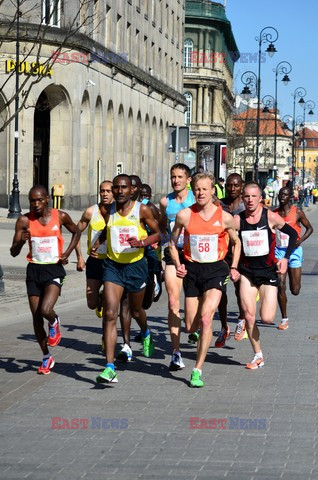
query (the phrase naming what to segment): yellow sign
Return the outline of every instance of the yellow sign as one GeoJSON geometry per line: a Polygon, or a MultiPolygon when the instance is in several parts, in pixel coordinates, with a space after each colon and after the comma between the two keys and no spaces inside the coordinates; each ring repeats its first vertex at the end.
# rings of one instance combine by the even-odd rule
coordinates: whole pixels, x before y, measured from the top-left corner
{"type": "MultiPolygon", "coordinates": [[[[53,71],[50,65],[41,64],[37,62],[19,62],[18,71],[19,74],[22,74],[36,76],[47,76],[51,78],[53,74],[53,71]]],[[[6,73],[10,73],[16,69],[16,62],[12,60],[7,60],[5,68],[6,69],[6,73]]]]}

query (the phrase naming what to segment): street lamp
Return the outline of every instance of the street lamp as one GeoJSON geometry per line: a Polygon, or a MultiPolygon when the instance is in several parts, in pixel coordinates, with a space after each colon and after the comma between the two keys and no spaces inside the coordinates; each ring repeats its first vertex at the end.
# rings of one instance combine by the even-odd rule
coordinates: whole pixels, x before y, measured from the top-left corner
{"type": "Polygon", "coordinates": [[[309,110],[307,115],[314,115],[313,109],[315,108],[315,102],[311,100],[307,100],[306,102],[302,99],[303,100],[301,103],[304,111],[303,120],[303,133],[302,137],[303,155],[302,176],[302,183],[304,188],[305,168],[305,128],[306,110],[309,110]]]}
{"type": "Polygon", "coordinates": [[[286,87],[290,81],[288,74],[292,71],[292,67],[290,63],[286,61],[282,61],[275,67],[277,68],[272,70],[275,72],[275,118],[274,141],[274,167],[276,167],[277,161],[277,123],[278,93],[278,75],[284,75],[283,79],[282,77],[282,81],[286,87]]]}
{"type": "Polygon", "coordinates": [[[12,192],[10,201],[9,206],[8,218],[18,218],[22,213],[19,200],[19,194],[18,167],[19,145],[19,47],[20,49],[19,40],[19,29],[20,7],[20,1],[22,0],[17,0],[17,10],[16,33],[16,52],[15,81],[16,79],[15,88],[15,121],[14,144],[14,176],[12,186],[12,192]]]}
{"type": "Polygon", "coordinates": [[[252,94],[252,90],[256,89],[257,85],[257,77],[255,73],[251,71],[247,71],[242,74],[241,78],[241,82],[245,85],[241,93],[241,95],[245,97],[245,98],[249,98],[252,94]]]}
{"type": "Polygon", "coordinates": [[[262,98],[262,104],[264,105],[262,113],[269,113],[270,110],[269,109],[273,107],[274,107],[275,103],[273,96],[269,95],[267,95],[262,98]]]}
{"type": "Polygon", "coordinates": [[[300,104],[304,103],[303,96],[304,98],[306,94],[306,90],[302,87],[297,87],[293,93],[293,110],[292,137],[292,187],[294,190],[295,184],[295,165],[296,161],[295,154],[295,121],[296,103],[296,99],[299,98],[298,104],[299,103],[300,104]]]}
{"type": "Polygon", "coordinates": [[[276,51],[274,44],[279,36],[278,31],[273,27],[269,26],[262,29],[258,37],[256,37],[256,42],[257,40],[259,45],[258,58],[258,67],[257,90],[257,113],[256,136],[256,154],[254,166],[254,179],[257,183],[258,179],[259,152],[260,118],[260,112],[261,90],[261,51],[263,43],[270,43],[266,51],[271,58],[276,51]]]}

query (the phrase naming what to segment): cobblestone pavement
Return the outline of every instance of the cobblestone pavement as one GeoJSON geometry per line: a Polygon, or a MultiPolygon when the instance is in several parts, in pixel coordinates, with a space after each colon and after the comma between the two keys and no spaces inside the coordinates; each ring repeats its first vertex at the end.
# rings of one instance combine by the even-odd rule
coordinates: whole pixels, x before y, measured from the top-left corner
{"type": "MultiPolygon", "coordinates": [[[[37,376],[36,370],[40,363],[40,352],[34,338],[28,306],[19,299],[10,303],[10,281],[6,282],[7,300],[0,296],[0,315],[5,307],[13,314],[0,317],[1,377],[1,438],[0,479],[87,479],[92,480],[161,479],[221,479],[246,480],[261,479],[318,480],[317,447],[317,346],[318,334],[317,313],[318,269],[317,256],[318,238],[315,232],[306,243],[301,295],[289,298],[290,329],[282,332],[275,329],[281,317],[277,312],[276,325],[260,325],[265,368],[249,372],[243,367],[252,356],[248,339],[236,343],[232,336],[224,349],[210,348],[203,373],[206,387],[202,389],[190,389],[188,384],[195,357],[195,348],[187,343],[187,336],[182,332],[182,350],[186,366],[185,370],[170,374],[167,368],[170,358],[167,324],[166,295],[150,309],[149,316],[156,343],[155,358],[147,359],[142,356],[140,343],[132,342],[134,357],[131,363],[118,366],[119,384],[107,386],[95,384],[95,376],[103,369],[104,361],[100,351],[100,321],[87,308],[81,292],[76,301],[74,290],[84,288],[83,274],[69,274],[69,286],[65,287],[65,297],[74,293],[74,301],[59,304],[57,310],[61,316],[63,338],[60,345],[52,350],[57,365],[49,376],[37,376]],[[81,419],[80,429],[65,428],[74,418],[81,419]],[[211,418],[210,428],[190,428],[196,426],[207,427],[211,418]],[[16,315],[17,304],[22,315],[16,315]],[[51,428],[59,424],[64,428],[51,428]]],[[[229,286],[229,323],[233,333],[237,316],[233,287],[229,286]]],[[[308,215],[317,233],[318,225],[316,210],[311,210],[308,215]]],[[[214,336],[218,333],[220,322],[216,319],[213,326],[214,336]]],[[[23,267],[23,261],[15,267],[23,267]]],[[[24,288],[24,282],[16,280],[24,288]]]]}

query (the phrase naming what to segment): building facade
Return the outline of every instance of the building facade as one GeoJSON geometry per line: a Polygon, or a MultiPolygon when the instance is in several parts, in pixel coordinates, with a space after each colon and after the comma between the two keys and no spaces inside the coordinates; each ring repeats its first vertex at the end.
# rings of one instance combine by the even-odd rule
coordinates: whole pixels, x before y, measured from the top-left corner
{"type": "Polygon", "coordinates": [[[17,33],[20,39],[19,74],[19,102],[24,105],[19,114],[19,140],[18,173],[21,208],[28,207],[27,194],[33,184],[40,183],[51,189],[55,184],[64,186],[63,208],[84,208],[96,200],[99,182],[104,179],[111,179],[118,173],[136,174],[152,187],[156,200],[170,189],[169,169],[174,160],[173,155],[167,152],[168,124],[183,124],[186,102],[183,96],[182,72],[185,7],[185,0],[43,0],[39,2],[28,0],[21,2],[18,31],[15,2],[4,2],[0,8],[0,30],[3,41],[0,55],[2,68],[0,99],[0,205],[7,207],[14,173],[14,118],[16,75],[15,66],[17,33]]]}
{"type": "Polygon", "coordinates": [[[227,174],[225,170],[227,137],[231,131],[232,106],[234,101],[233,92],[233,75],[234,63],[239,57],[238,49],[232,32],[231,25],[226,16],[224,2],[215,2],[208,0],[186,0],[186,13],[184,47],[184,94],[187,100],[187,108],[185,116],[185,122],[190,128],[190,154],[186,157],[190,166],[198,168],[200,166],[212,171],[216,176],[223,176],[227,174]]]}
{"type": "Polygon", "coordinates": [[[314,182],[316,186],[318,183],[318,131],[313,128],[304,127],[298,130],[295,142],[296,172],[295,183],[301,185],[305,184],[308,180],[314,182]]]}
{"type": "MultiPolygon", "coordinates": [[[[261,108],[260,116],[259,139],[259,161],[258,166],[259,178],[259,182],[264,188],[268,179],[278,177],[282,186],[291,178],[292,160],[292,133],[281,121],[278,114],[277,119],[276,144],[276,165],[274,164],[275,126],[275,114],[273,110],[263,111],[261,108]]],[[[243,179],[247,181],[252,180],[256,151],[257,108],[248,108],[233,116],[233,133],[229,148],[229,156],[231,160],[228,165],[229,169],[229,173],[236,172],[242,175],[243,179]]]]}

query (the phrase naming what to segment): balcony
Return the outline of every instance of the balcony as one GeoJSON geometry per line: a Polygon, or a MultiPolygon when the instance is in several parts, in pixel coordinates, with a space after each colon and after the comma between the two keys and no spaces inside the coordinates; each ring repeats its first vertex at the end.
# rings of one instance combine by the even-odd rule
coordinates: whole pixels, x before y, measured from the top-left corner
{"type": "Polygon", "coordinates": [[[228,22],[225,12],[224,2],[215,2],[208,0],[186,0],[186,16],[188,17],[209,18],[217,20],[222,21],[228,22]]]}

